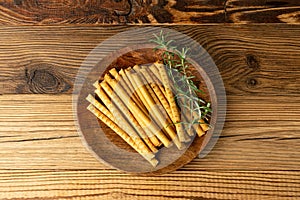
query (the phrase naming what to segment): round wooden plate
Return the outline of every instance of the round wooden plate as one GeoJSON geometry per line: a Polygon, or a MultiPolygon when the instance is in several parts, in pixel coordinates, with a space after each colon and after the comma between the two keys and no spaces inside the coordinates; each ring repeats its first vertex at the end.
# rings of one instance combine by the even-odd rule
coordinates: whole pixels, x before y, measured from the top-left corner
{"type": "MultiPolygon", "coordinates": [[[[109,128],[101,122],[91,113],[86,109],[89,104],[85,99],[89,93],[94,95],[94,90],[93,83],[97,80],[101,80],[104,74],[114,67],[118,69],[131,67],[137,64],[147,64],[152,63],[160,59],[160,54],[153,51],[154,45],[146,42],[144,37],[148,35],[152,32],[157,32],[159,29],[151,30],[143,28],[140,32],[132,31],[129,33],[123,33],[119,34],[114,38],[109,39],[113,46],[116,39],[127,44],[103,55],[101,53],[109,47],[109,42],[103,42],[88,58],[89,62],[85,62],[76,79],[74,93],[74,109],[79,132],[82,137],[84,143],[99,160],[119,170],[131,173],[147,175],[154,175],[166,173],[178,169],[189,162],[202,152],[202,156],[206,155],[211,149],[215,143],[222,129],[225,117],[226,105],[226,99],[223,84],[216,66],[206,52],[199,51],[192,54],[191,59],[193,67],[193,75],[196,76],[197,83],[206,94],[202,98],[211,103],[213,112],[210,121],[212,128],[202,137],[195,136],[189,144],[187,144],[187,148],[179,151],[174,144],[171,148],[161,148],[156,156],[160,163],[155,168],[136,152],[109,128]],[[132,42],[128,45],[128,34],[134,34],[144,39],[143,43],[132,42]],[[95,59],[94,63],[91,62],[91,58],[95,59]],[[207,68],[209,64],[210,68],[207,68]]],[[[172,36],[178,39],[184,35],[168,29],[172,36]]]]}

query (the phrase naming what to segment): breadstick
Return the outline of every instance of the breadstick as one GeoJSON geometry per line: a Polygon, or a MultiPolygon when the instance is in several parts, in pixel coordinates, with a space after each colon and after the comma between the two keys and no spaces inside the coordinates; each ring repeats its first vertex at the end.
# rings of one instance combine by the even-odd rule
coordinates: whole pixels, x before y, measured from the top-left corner
{"type": "MultiPolygon", "coordinates": [[[[168,114],[172,122],[174,120],[173,118],[171,109],[168,101],[166,98],[166,93],[165,89],[161,84],[161,78],[160,73],[156,73],[154,72],[159,72],[158,68],[154,64],[149,67],[144,67],[143,70],[145,70],[149,73],[144,72],[146,73],[143,74],[148,75],[148,79],[153,81],[155,83],[159,83],[157,84],[152,84],[153,89],[159,98],[161,102],[168,114]]],[[[185,142],[189,142],[190,140],[190,138],[185,135],[185,142]]],[[[194,132],[187,132],[192,134],[187,134],[191,136],[193,135],[192,133],[194,132]]]]}
{"type": "Polygon", "coordinates": [[[165,87],[166,94],[166,98],[168,99],[172,113],[172,120],[175,125],[178,135],[180,141],[183,142],[187,142],[191,139],[188,137],[187,137],[183,129],[180,118],[180,113],[175,101],[175,99],[172,91],[171,88],[168,76],[165,68],[163,64],[155,63],[154,65],[157,67],[160,73],[163,84],[165,87]]]}
{"type": "MultiPolygon", "coordinates": [[[[152,65],[148,67],[149,71],[149,72],[151,76],[155,81],[156,82],[161,85],[163,85],[162,79],[161,77],[161,73],[160,75],[159,70],[155,64],[152,64],[152,65]]],[[[157,61],[156,63],[158,63],[157,61]]]]}
{"type": "Polygon", "coordinates": [[[199,124],[195,124],[196,130],[197,135],[200,137],[205,134],[205,132],[209,130],[209,128],[208,124],[205,123],[203,119],[200,119],[199,122],[199,124]]]}
{"type": "Polygon", "coordinates": [[[145,82],[147,82],[146,87],[150,94],[153,98],[156,104],[161,105],[164,109],[165,110],[161,111],[167,115],[168,124],[173,125],[172,123],[171,116],[172,116],[171,109],[167,100],[161,90],[148,73],[148,72],[145,67],[139,70],[143,75],[144,80],[145,78],[145,82]]]}
{"type": "Polygon", "coordinates": [[[170,106],[165,96],[158,85],[150,75],[149,72],[150,71],[146,69],[148,68],[144,68],[140,70],[141,72],[144,76],[148,83],[149,83],[155,94],[163,106],[167,113],[170,119],[172,115],[170,106]]]}
{"type": "MultiPolygon", "coordinates": [[[[151,71],[147,68],[145,68],[141,70],[144,75],[148,80],[148,81],[153,83],[150,83],[150,84],[157,97],[158,97],[160,101],[167,113],[171,122],[172,122],[173,117],[172,115],[172,111],[169,104],[168,100],[167,100],[165,95],[157,84],[155,84],[155,81],[151,78],[154,76],[150,76],[147,72],[151,71]]],[[[189,139],[185,140],[188,141],[188,140],[189,139]]]]}
{"type": "Polygon", "coordinates": [[[117,81],[119,74],[116,69],[117,68],[113,68],[109,70],[109,72],[117,81]]]}
{"type": "MultiPolygon", "coordinates": [[[[131,85],[131,83],[126,83],[125,79],[123,77],[123,81],[120,81],[120,79],[121,75],[119,75],[115,68],[114,68],[109,71],[112,75],[125,90],[127,93],[140,108],[142,110],[146,113],[147,113],[147,111],[145,107],[141,102],[140,100],[135,93],[134,90],[131,90],[129,85],[131,85]]],[[[124,74],[126,78],[127,79],[126,75],[124,74]]]]}
{"type": "MultiPolygon", "coordinates": [[[[162,106],[163,107],[159,107],[155,106],[155,108],[160,108],[164,107],[166,109],[161,109],[159,113],[163,113],[164,118],[162,118],[167,120],[167,125],[163,127],[167,133],[174,142],[175,144],[180,150],[184,148],[184,145],[179,141],[175,131],[174,130],[172,124],[172,120],[171,120],[167,112],[168,108],[170,113],[170,108],[166,99],[164,100],[165,105],[163,105],[153,89],[154,88],[158,89],[156,91],[158,92],[158,90],[162,93],[159,93],[163,96],[162,92],[161,91],[157,85],[153,83],[152,79],[145,68],[142,68],[137,65],[136,66],[132,68],[141,75],[135,78],[141,80],[135,80],[135,82],[139,82],[140,86],[142,84],[146,87],[146,91],[142,92],[143,95],[146,95],[148,100],[152,98],[153,99],[155,104],[162,106]],[[145,93],[147,93],[148,91],[149,95],[145,93]],[[152,86],[154,87],[152,89],[151,85],[152,86]]],[[[143,89],[142,90],[144,89],[143,86],[139,88],[143,89]]],[[[162,119],[158,119],[159,122],[162,119]]]]}
{"type": "Polygon", "coordinates": [[[144,151],[148,151],[150,149],[154,151],[155,152],[157,152],[157,150],[151,142],[150,148],[148,144],[146,147],[147,142],[149,142],[150,141],[148,137],[145,136],[141,138],[137,131],[134,128],[134,124],[130,120],[128,121],[124,116],[122,113],[121,109],[114,103],[117,101],[113,101],[115,102],[111,104],[111,112],[113,112],[114,117],[116,120],[116,124],[125,131],[129,135],[133,138],[134,141],[137,145],[139,147],[144,151]],[[153,150],[152,148],[153,146],[153,150]]]}
{"type": "MultiPolygon", "coordinates": [[[[152,96],[154,93],[151,94],[152,89],[150,87],[148,91],[146,88],[146,87],[141,78],[143,78],[141,74],[132,74],[133,77],[139,89],[144,97],[148,103],[148,104],[150,107],[148,109],[153,111],[156,120],[158,124],[162,125],[162,126],[166,132],[175,144],[179,150],[183,149],[183,145],[182,144],[178,139],[176,133],[172,127],[171,125],[170,127],[171,122],[167,117],[167,113],[165,116],[161,113],[163,113],[156,105],[156,103],[153,97],[152,96]]],[[[159,100],[157,99],[158,103],[160,104],[159,100]]],[[[156,96],[154,97],[157,98],[156,96]]]]}
{"type": "Polygon", "coordinates": [[[206,122],[202,119],[199,120],[200,124],[200,125],[203,131],[205,131],[209,130],[209,125],[205,123],[206,122]]]}
{"type": "MultiPolygon", "coordinates": [[[[152,88],[155,92],[156,94],[159,98],[161,102],[168,114],[171,119],[172,119],[172,112],[169,104],[168,101],[165,96],[165,90],[162,91],[160,87],[155,84],[151,84],[152,88]]],[[[147,78],[151,81],[155,83],[156,82],[160,82],[157,80],[153,80],[153,77],[155,77],[152,72],[155,69],[157,71],[159,70],[154,66],[156,65],[151,65],[150,67],[142,69],[144,71],[145,69],[148,73],[145,72],[143,73],[146,78],[147,75],[147,78]]],[[[191,129],[185,129],[189,136],[193,136],[194,134],[193,130],[191,129]]],[[[184,117],[185,121],[192,120],[187,118],[186,113],[182,113],[183,117],[184,117]]],[[[202,135],[201,134],[200,130],[197,129],[197,125],[193,125],[196,127],[194,128],[198,130],[199,131],[194,131],[198,133],[198,135],[202,135]]],[[[159,78],[161,77],[160,75],[159,78]]],[[[184,128],[184,125],[183,126],[184,128]]],[[[188,139],[187,140],[188,142],[188,139]]]]}
{"type": "MultiPolygon", "coordinates": [[[[140,104],[140,99],[138,98],[137,97],[135,92],[130,90],[129,84],[130,86],[131,84],[129,81],[128,85],[125,80],[125,79],[120,80],[121,75],[119,74],[118,73],[115,68],[114,68],[109,71],[112,75],[118,82],[121,86],[121,87],[125,89],[127,93],[145,114],[147,111],[145,107],[141,102],[140,104]]],[[[146,129],[144,131],[139,124],[136,128],[138,132],[142,135],[147,135],[154,146],[160,146],[161,144],[155,135],[153,135],[150,131],[146,129]]],[[[152,146],[147,145],[154,151],[155,149],[157,152],[157,149],[152,146]]],[[[127,78],[123,70],[124,69],[120,69],[122,70],[124,74],[122,75],[127,78]]],[[[106,79],[108,78],[106,75],[106,79]]]]}
{"type": "MultiPolygon", "coordinates": [[[[146,134],[144,130],[141,127],[135,120],[133,126],[134,124],[134,127],[138,133],[142,138],[147,145],[151,150],[153,152],[157,152],[156,145],[157,147],[160,143],[156,137],[155,135],[146,134]]],[[[107,95],[100,86],[99,89],[95,91],[95,92],[102,101],[106,107],[110,110],[114,110],[114,108],[112,106],[112,105],[111,101],[107,95]]]]}
{"type": "MultiPolygon", "coordinates": [[[[171,146],[171,142],[169,140],[154,123],[152,123],[150,118],[136,105],[122,88],[118,85],[116,80],[111,79],[106,81],[108,82],[108,83],[114,90],[117,95],[115,95],[113,95],[117,97],[118,94],[119,97],[124,103],[128,108],[132,114],[136,116],[136,119],[140,119],[140,123],[143,128],[146,127],[148,127],[151,132],[155,134],[160,141],[165,145],[163,146],[169,147],[171,146]]],[[[108,86],[109,85],[105,85],[105,81],[104,84],[102,82],[101,85],[102,86],[104,90],[106,86],[107,88],[108,86]]]]}
{"type": "MultiPolygon", "coordinates": [[[[129,121],[124,117],[122,113],[117,106],[113,103],[112,104],[112,108],[111,112],[114,112],[114,116],[116,120],[117,119],[119,127],[123,129],[126,132],[133,138],[135,142],[142,142],[142,140],[141,139],[137,139],[136,137],[140,138],[141,137],[147,146],[147,147],[143,144],[139,143],[142,149],[148,148],[154,153],[158,152],[157,148],[155,147],[145,133],[143,132],[142,128],[132,121],[130,119],[129,121]],[[140,128],[140,129],[138,128],[139,126],[140,128]]],[[[131,119],[134,120],[136,119],[131,119]]]]}
{"type": "Polygon", "coordinates": [[[108,109],[109,110],[111,110],[111,101],[107,95],[101,87],[99,85],[99,88],[95,90],[96,95],[97,95],[108,109]]]}
{"type": "Polygon", "coordinates": [[[196,132],[199,137],[200,137],[205,134],[205,131],[201,128],[200,124],[196,124],[198,125],[194,127],[196,127],[195,133],[196,132]]]}
{"type": "Polygon", "coordinates": [[[165,87],[164,89],[161,79],[162,81],[159,71],[154,64],[152,65],[151,66],[147,68],[146,67],[147,71],[154,81],[159,87],[161,91],[164,95],[165,96],[166,96],[165,87]]]}
{"type": "MultiPolygon", "coordinates": [[[[100,86],[98,82],[99,87],[97,87],[99,88],[95,90],[95,93],[103,103],[108,110],[112,110],[112,105],[111,101],[107,95],[100,86]]],[[[112,115],[112,121],[116,122],[115,119],[114,115],[112,115]]]]}
{"type": "MultiPolygon", "coordinates": [[[[186,103],[183,99],[185,98],[178,98],[178,100],[181,105],[186,105],[184,106],[183,106],[181,111],[182,113],[182,115],[186,121],[190,121],[188,122],[194,121],[194,119],[198,119],[199,117],[196,112],[192,111],[191,110],[193,106],[193,102],[187,101],[186,103]]],[[[195,131],[200,138],[205,132],[206,131],[203,131],[200,124],[204,124],[199,122],[201,121],[197,121],[200,123],[195,123],[191,125],[192,126],[187,128],[189,129],[185,129],[187,132],[189,136],[193,136],[195,131]]],[[[189,95],[197,95],[192,91],[190,91],[189,95]]],[[[176,74],[176,78],[179,78],[180,80],[179,74],[176,74]]],[[[202,122],[204,122],[203,120],[202,122]]]]}
{"type": "Polygon", "coordinates": [[[102,82],[100,85],[105,91],[112,100],[113,98],[113,105],[116,104],[116,107],[112,107],[111,113],[112,112],[113,112],[115,117],[120,119],[119,121],[124,122],[122,123],[126,122],[129,124],[124,124],[125,129],[126,127],[127,126],[134,127],[135,131],[131,129],[127,132],[141,144],[141,147],[145,148],[149,147],[153,152],[157,152],[157,150],[155,146],[150,140],[137,121],[134,117],[119,98],[117,95],[115,95],[113,91],[106,82],[102,82]],[[143,141],[148,145],[146,147],[143,142],[143,141]],[[127,119],[124,117],[126,115],[127,119]],[[124,113],[124,116],[121,114],[124,113]],[[141,137],[143,140],[139,138],[141,137]]]}
{"type": "Polygon", "coordinates": [[[155,159],[155,155],[151,152],[145,152],[141,150],[130,136],[124,131],[120,128],[112,121],[100,111],[96,109],[93,105],[90,104],[87,108],[90,111],[98,118],[109,127],[117,134],[134,149],[141,155],[149,162],[151,163],[154,168],[158,163],[158,160],[155,159]]]}
{"type": "MultiPolygon", "coordinates": [[[[147,91],[148,91],[153,100],[154,100],[155,104],[160,105],[161,105],[159,100],[156,96],[148,82],[145,78],[144,75],[141,70],[142,70],[140,66],[136,65],[133,68],[138,75],[141,79],[143,83],[144,83],[142,87],[144,87],[145,86],[147,91]]],[[[137,83],[135,79],[133,80],[136,84],[137,83]]],[[[146,97],[143,94],[144,98],[146,97]]],[[[160,111],[163,112],[164,112],[164,110],[160,111]]],[[[135,84],[135,85],[139,87],[139,86],[135,84]]]]}
{"type": "MultiPolygon", "coordinates": [[[[133,70],[129,71],[126,71],[126,74],[127,76],[130,80],[138,97],[141,101],[144,106],[145,106],[147,110],[147,114],[152,114],[154,113],[148,113],[150,112],[151,111],[151,107],[146,100],[144,95],[142,94],[141,90],[139,90],[135,80],[132,75],[135,73],[137,73],[133,70]]],[[[159,128],[159,124],[157,122],[159,121],[156,117],[155,115],[151,115],[153,116],[149,116],[151,117],[149,118],[154,117],[153,119],[153,123],[155,123],[159,128]]],[[[162,129],[163,134],[164,133],[164,129],[162,129]]],[[[135,68],[138,66],[133,67],[135,68]]]]}
{"type": "MultiPolygon", "coordinates": [[[[131,67],[129,71],[128,67],[125,72],[124,71],[125,75],[124,77],[127,77],[129,82],[132,87],[132,91],[134,91],[134,95],[135,94],[137,98],[139,103],[137,103],[137,104],[142,111],[147,115],[148,113],[147,108],[148,104],[147,106],[141,98],[144,98],[139,95],[141,95],[140,91],[135,88],[137,88],[135,82],[132,77],[131,75],[132,71],[131,67]]],[[[148,127],[144,127],[146,133],[151,132],[148,127]]],[[[157,141],[159,142],[158,144],[156,140],[155,143],[153,142],[154,144],[157,143],[156,147],[161,145],[161,142],[157,141]]],[[[155,138],[151,137],[151,142],[153,139],[155,140],[155,138]]],[[[154,135],[155,137],[155,133],[153,133],[154,135]]]]}
{"type": "Polygon", "coordinates": [[[99,83],[99,81],[97,81],[92,85],[97,89],[99,89],[100,88],[99,83]]]}
{"type": "Polygon", "coordinates": [[[119,73],[120,74],[127,85],[128,86],[129,86],[131,93],[132,94],[135,96],[138,102],[138,104],[139,104],[145,109],[146,109],[144,105],[143,105],[141,100],[139,98],[135,90],[134,89],[134,88],[131,81],[127,75],[127,72],[131,71],[133,69],[130,67],[126,68],[125,70],[121,69],[119,73]]]}
{"type": "MultiPolygon", "coordinates": [[[[209,126],[205,123],[203,119],[199,119],[198,122],[200,123],[195,123],[193,126],[193,128],[199,137],[200,137],[205,134],[205,133],[209,128],[209,126]]],[[[199,118],[199,116],[197,116],[196,112],[192,112],[192,116],[189,116],[195,119],[199,118]]]]}
{"type": "Polygon", "coordinates": [[[87,102],[88,101],[95,107],[109,118],[113,121],[114,121],[114,117],[108,109],[100,103],[90,94],[86,97],[87,102]]]}
{"type": "Polygon", "coordinates": [[[131,83],[133,87],[133,91],[135,91],[136,92],[138,97],[142,103],[144,105],[145,105],[146,108],[150,107],[149,106],[141,93],[141,91],[137,90],[137,87],[133,78],[132,75],[133,72],[131,71],[126,70],[125,73],[131,83]]]}
{"type": "Polygon", "coordinates": [[[119,73],[122,77],[126,84],[130,90],[131,92],[129,93],[134,93],[134,89],[131,82],[129,80],[127,76],[126,75],[125,71],[122,69],[119,71],[119,73]]]}

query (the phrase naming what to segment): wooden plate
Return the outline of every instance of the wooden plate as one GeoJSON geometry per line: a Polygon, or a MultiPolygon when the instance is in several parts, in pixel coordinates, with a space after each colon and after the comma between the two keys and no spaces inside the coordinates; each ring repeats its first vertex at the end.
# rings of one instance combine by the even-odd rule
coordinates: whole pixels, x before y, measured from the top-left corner
{"type": "MultiPolygon", "coordinates": [[[[153,44],[146,43],[130,45],[111,52],[101,59],[89,72],[86,77],[76,78],[82,80],[82,84],[76,93],[75,98],[75,109],[79,132],[83,139],[84,143],[98,159],[114,168],[130,173],[149,175],[154,175],[161,174],[178,169],[192,160],[207,146],[212,139],[215,131],[220,125],[216,126],[220,118],[218,118],[218,110],[219,101],[217,95],[217,91],[210,77],[202,66],[195,60],[191,60],[194,68],[193,73],[196,77],[197,83],[201,85],[201,89],[208,95],[203,96],[204,100],[211,102],[213,111],[210,122],[212,127],[203,137],[195,136],[186,149],[179,151],[174,144],[171,148],[161,148],[156,156],[160,162],[154,169],[148,162],[132,149],[108,127],[97,119],[93,114],[89,112],[86,108],[89,104],[85,99],[88,94],[94,94],[94,90],[93,83],[97,80],[101,79],[106,72],[113,67],[117,67],[117,69],[131,67],[137,64],[147,64],[155,62],[160,58],[160,54],[153,51],[153,44]]],[[[224,106],[219,108],[224,109],[224,106]]]]}

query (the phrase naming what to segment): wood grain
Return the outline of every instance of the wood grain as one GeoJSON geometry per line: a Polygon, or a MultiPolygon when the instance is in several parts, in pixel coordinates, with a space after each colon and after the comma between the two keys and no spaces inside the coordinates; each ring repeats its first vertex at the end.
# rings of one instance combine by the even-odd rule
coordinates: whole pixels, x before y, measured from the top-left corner
{"type": "MultiPolygon", "coordinates": [[[[228,25],[216,26],[208,25],[204,26],[177,26],[171,27],[190,36],[201,44],[213,58],[221,73],[228,94],[253,96],[251,95],[279,95],[298,96],[300,84],[300,70],[299,66],[300,52],[300,26],[279,24],[266,26],[261,25],[233,26],[228,25]]],[[[41,93],[52,94],[71,93],[73,88],[73,82],[79,68],[86,57],[92,49],[109,37],[115,34],[129,29],[129,27],[118,26],[98,27],[77,27],[73,26],[65,27],[44,27],[21,26],[19,27],[0,27],[0,94],[41,93]]],[[[107,51],[111,51],[108,47],[107,51]]]]}
{"type": "Polygon", "coordinates": [[[152,0],[148,1],[132,0],[105,0],[77,1],[71,0],[59,1],[49,0],[51,1],[35,0],[8,0],[0,2],[0,23],[3,24],[112,24],[127,23],[131,24],[142,23],[196,23],[190,19],[194,16],[200,16],[207,17],[206,21],[213,22],[215,19],[222,22],[223,16],[223,0],[210,2],[206,1],[200,1],[189,0],[185,2],[180,1],[152,0]]]}
{"type": "MultiPolygon", "coordinates": [[[[245,102],[245,97],[241,96],[228,96],[228,110],[226,124],[221,136],[217,144],[211,153],[205,159],[197,159],[185,167],[194,170],[298,170],[300,161],[299,146],[299,142],[300,138],[297,131],[300,126],[300,108],[299,103],[300,97],[288,98],[290,97],[281,97],[276,101],[269,97],[249,98],[245,102]],[[280,111],[281,119],[273,115],[280,111]],[[283,109],[278,109],[279,104],[283,109]]],[[[0,98],[0,106],[1,110],[0,117],[1,169],[96,169],[102,166],[86,151],[77,134],[76,128],[73,118],[73,114],[71,95],[2,95],[0,98]]]]}
{"type": "Polygon", "coordinates": [[[228,98],[228,111],[224,130],[215,147],[204,159],[197,158],[176,172],[156,177],[144,177],[128,175],[114,170],[99,162],[87,151],[78,135],[74,124],[71,94],[76,73],[84,59],[94,47],[105,39],[131,27],[113,26],[100,27],[80,26],[10,26],[0,27],[0,175],[0,199],[33,199],[177,199],[300,199],[300,175],[299,171],[300,157],[299,149],[300,111],[300,67],[300,31],[298,26],[281,24],[267,25],[220,25],[178,26],[170,27],[189,35],[206,48],[216,62],[224,81],[228,98]]]}
{"type": "Polygon", "coordinates": [[[173,24],[189,24],[212,23],[222,23],[226,22],[235,23],[284,23],[299,24],[300,20],[299,13],[300,8],[298,0],[203,0],[146,0],[142,1],[138,0],[87,0],[83,1],[67,0],[62,1],[52,0],[48,1],[42,0],[5,0],[0,2],[0,24],[7,25],[36,24],[34,25],[53,24],[147,24],[160,24],[164,23],[173,24]]]}
{"type": "Polygon", "coordinates": [[[127,175],[112,169],[100,163],[86,150],[76,132],[76,128],[73,121],[73,113],[71,101],[71,95],[4,95],[0,96],[0,153],[1,157],[0,162],[0,198],[46,198],[50,199],[69,198],[98,199],[96,198],[119,199],[141,198],[146,199],[172,199],[176,198],[187,199],[294,199],[300,198],[300,175],[299,170],[300,158],[299,149],[300,108],[299,103],[300,97],[280,97],[277,101],[271,97],[249,97],[245,102],[245,97],[233,95],[228,96],[228,117],[223,133],[217,144],[207,157],[200,159],[196,159],[182,168],[172,173],[155,177],[146,177],[127,175]],[[281,112],[281,120],[273,116],[276,112],[281,112]],[[285,109],[278,110],[278,104],[285,109]]]}
{"type": "Polygon", "coordinates": [[[183,170],[172,173],[168,177],[164,176],[156,177],[140,177],[121,174],[114,170],[103,169],[91,170],[34,170],[29,170],[25,173],[21,170],[11,170],[8,174],[6,170],[0,170],[1,189],[0,198],[33,199],[64,199],[70,199],[74,198],[83,199],[123,199],[127,200],[132,199],[196,199],[205,200],[228,199],[295,199],[299,198],[299,176],[298,172],[280,172],[276,171],[246,172],[233,172],[191,171],[187,172],[183,170]]]}
{"type": "Polygon", "coordinates": [[[232,23],[278,23],[299,24],[300,22],[300,5],[298,0],[238,0],[228,0],[226,3],[225,13],[226,17],[226,21],[232,23]]]}

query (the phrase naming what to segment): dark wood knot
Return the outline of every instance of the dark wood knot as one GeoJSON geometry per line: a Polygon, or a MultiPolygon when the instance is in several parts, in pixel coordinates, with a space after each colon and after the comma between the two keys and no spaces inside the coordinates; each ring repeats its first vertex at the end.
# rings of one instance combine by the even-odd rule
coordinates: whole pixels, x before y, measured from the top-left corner
{"type": "Polygon", "coordinates": [[[251,54],[247,54],[246,57],[246,63],[248,67],[254,70],[258,70],[260,67],[259,61],[257,57],[251,54]]]}
{"type": "Polygon", "coordinates": [[[250,88],[256,87],[258,85],[258,81],[254,78],[248,78],[246,81],[247,86],[250,88]]]}
{"type": "Polygon", "coordinates": [[[30,92],[35,93],[43,94],[44,93],[49,94],[53,94],[62,93],[68,91],[71,87],[62,77],[62,76],[53,66],[46,64],[41,64],[29,68],[25,68],[25,75],[30,92]]]}

